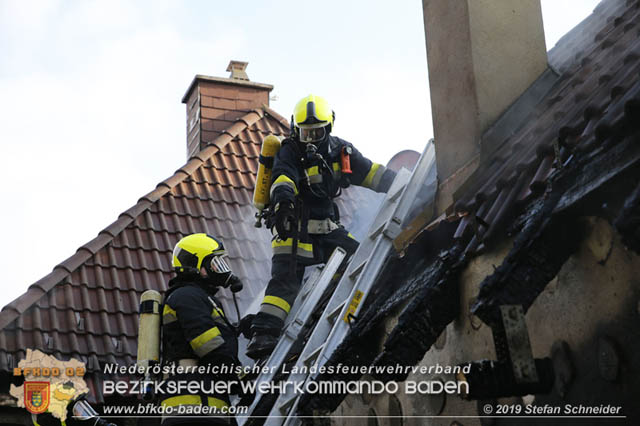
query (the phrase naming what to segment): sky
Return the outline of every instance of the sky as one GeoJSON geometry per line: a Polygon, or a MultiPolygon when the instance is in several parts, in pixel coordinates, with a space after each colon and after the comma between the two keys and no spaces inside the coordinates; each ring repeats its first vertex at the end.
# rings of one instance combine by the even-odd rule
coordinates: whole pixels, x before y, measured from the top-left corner
{"type": "MultiPolygon", "coordinates": [[[[2,288],[0,306],[6,305],[69,256],[186,162],[186,111],[180,101],[195,74],[227,77],[226,67],[231,59],[249,62],[247,72],[251,81],[273,84],[271,107],[287,118],[297,100],[311,92],[327,98],[337,115],[333,133],[352,142],[368,157],[384,164],[399,150],[412,149],[421,152],[432,133],[426,54],[421,0],[362,0],[311,2],[285,0],[226,2],[207,0],[178,1],[160,0],[0,0],[0,198],[3,206],[0,220],[2,288]]],[[[551,48],[561,36],[587,16],[597,4],[597,0],[541,0],[547,48],[551,48]]]]}

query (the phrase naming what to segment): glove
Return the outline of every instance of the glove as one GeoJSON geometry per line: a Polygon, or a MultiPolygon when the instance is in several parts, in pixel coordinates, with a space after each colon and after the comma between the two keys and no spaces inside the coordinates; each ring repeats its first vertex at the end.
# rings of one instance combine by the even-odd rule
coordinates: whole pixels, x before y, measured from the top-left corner
{"type": "Polygon", "coordinates": [[[281,202],[276,205],[275,218],[275,226],[279,239],[284,240],[292,236],[293,236],[293,231],[296,224],[296,219],[292,202],[281,202]]]}
{"type": "Polygon", "coordinates": [[[254,319],[256,315],[254,314],[249,314],[247,315],[241,319],[238,325],[238,330],[245,338],[250,339],[251,337],[251,326],[254,319]]]}

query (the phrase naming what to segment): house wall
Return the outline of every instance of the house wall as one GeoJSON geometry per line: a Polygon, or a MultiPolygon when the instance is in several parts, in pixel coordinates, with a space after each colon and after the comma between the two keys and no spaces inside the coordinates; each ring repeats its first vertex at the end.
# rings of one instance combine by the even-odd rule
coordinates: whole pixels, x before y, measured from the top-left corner
{"type": "MultiPolygon", "coordinates": [[[[640,310],[640,257],[623,246],[618,233],[603,219],[585,218],[588,231],[578,251],[568,260],[527,312],[526,318],[533,355],[537,358],[550,357],[554,343],[565,340],[569,347],[569,356],[575,372],[573,380],[566,388],[565,398],[560,397],[557,386],[550,394],[535,397],[535,404],[559,406],[569,403],[623,405],[626,415],[637,416],[637,390],[640,383],[640,358],[636,355],[640,349],[638,325],[640,310]]],[[[490,251],[472,260],[461,276],[460,314],[423,358],[421,365],[455,365],[483,359],[496,359],[491,329],[469,313],[469,309],[483,279],[500,264],[510,249],[513,239],[503,241],[490,251]]],[[[407,395],[399,391],[395,396],[386,394],[374,396],[350,395],[333,415],[441,415],[445,416],[476,415],[483,402],[466,401],[455,395],[407,395]]],[[[377,423],[372,419],[340,419],[335,417],[334,424],[365,425],[480,425],[480,419],[377,418],[377,423]]],[[[435,378],[410,374],[407,380],[431,380],[435,378]]],[[[499,399],[499,403],[522,403],[522,398],[499,399]]],[[[491,423],[490,419],[483,419],[486,424],[508,424],[501,420],[491,423]]],[[[441,380],[453,380],[445,375],[438,375],[441,380]]],[[[557,369],[556,373],[565,373],[566,369],[557,369]]],[[[524,399],[530,403],[533,397],[528,396],[524,399]]]]}

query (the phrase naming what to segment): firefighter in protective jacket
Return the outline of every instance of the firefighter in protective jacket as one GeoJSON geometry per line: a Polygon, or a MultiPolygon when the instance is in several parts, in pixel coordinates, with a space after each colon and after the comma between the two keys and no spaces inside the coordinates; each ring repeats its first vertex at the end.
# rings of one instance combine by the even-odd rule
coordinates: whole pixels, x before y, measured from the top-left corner
{"type": "Polygon", "coordinates": [[[326,262],[337,245],[344,248],[349,256],[354,253],[359,244],[354,238],[339,222],[339,211],[333,200],[340,194],[341,189],[353,184],[366,187],[378,192],[386,192],[395,178],[395,172],[364,157],[351,143],[330,134],[334,123],[335,115],[324,98],[310,94],[296,104],[291,122],[291,135],[284,141],[274,160],[270,193],[270,203],[275,213],[273,220],[277,236],[272,240],[273,255],[271,275],[260,310],[252,322],[251,331],[252,337],[247,349],[247,356],[257,359],[267,356],[273,349],[299,289],[305,266],[326,262]]]}
{"type": "Polygon", "coordinates": [[[215,294],[220,287],[237,286],[242,283],[231,272],[227,262],[224,247],[221,241],[209,235],[201,233],[185,236],[174,247],[172,264],[178,276],[169,281],[169,289],[165,295],[162,320],[163,363],[185,368],[203,366],[220,370],[216,373],[183,372],[167,378],[166,389],[172,389],[171,381],[177,385],[194,381],[203,384],[204,391],[193,394],[185,390],[168,395],[160,395],[160,402],[164,410],[162,425],[191,424],[224,425],[233,421],[226,413],[230,403],[228,394],[212,392],[211,384],[220,381],[238,380],[233,372],[234,366],[239,365],[237,358],[237,337],[234,327],[227,319],[215,294]],[[201,416],[197,418],[179,417],[180,414],[201,416]]]}

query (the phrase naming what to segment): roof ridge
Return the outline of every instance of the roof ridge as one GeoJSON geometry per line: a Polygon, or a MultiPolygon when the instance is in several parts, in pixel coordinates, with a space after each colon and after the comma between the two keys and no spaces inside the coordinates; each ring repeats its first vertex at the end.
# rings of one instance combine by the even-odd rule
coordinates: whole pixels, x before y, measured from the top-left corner
{"type": "Polygon", "coordinates": [[[4,306],[0,311],[0,331],[10,324],[89,259],[106,246],[141,214],[154,204],[172,189],[193,173],[215,154],[220,151],[243,131],[254,124],[265,116],[265,112],[282,122],[275,111],[264,106],[251,110],[243,116],[237,119],[201,151],[192,157],[169,177],[158,183],[154,189],[140,198],[133,206],[121,213],[115,221],[100,231],[96,237],[78,248],[74,254],[55,266],[51,272],[29,286],[26,292],[4,306]]]}
{"type": "Polygon", "coordinates": [[[269,115],[276,119],[283,125],[287,128],[291,127],[290,126],[290,122],[287,119],[265,104],[263,104],[262,107],[265,112],[269,115]]]}

